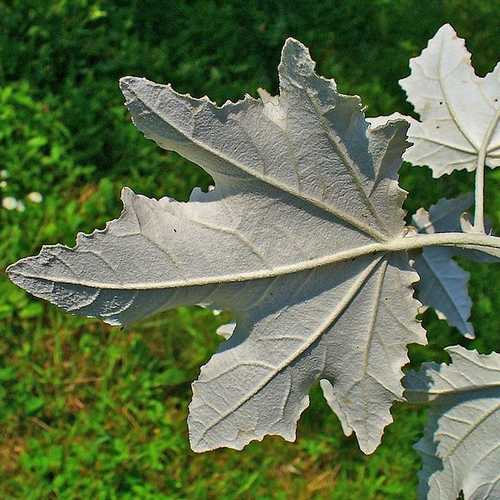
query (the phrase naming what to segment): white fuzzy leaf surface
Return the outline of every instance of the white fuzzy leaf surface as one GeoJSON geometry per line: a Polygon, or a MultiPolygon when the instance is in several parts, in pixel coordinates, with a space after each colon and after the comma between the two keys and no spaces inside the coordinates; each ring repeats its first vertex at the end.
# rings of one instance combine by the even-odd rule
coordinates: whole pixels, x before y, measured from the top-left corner
{"type": "Polygon", "coordinates": [[[463,39],[459,38],[451,26],[447,24],[440,28],[419,56],[410,60],[411,75],[399,82],[420,117],[420,122],[410,118],[409,140],[414,144],[405,152],[404,159],[415,165],[429,165],[435,178],[459,169],[475,170],[479,152],[484,146],[486,165],[492,168],[500,166],[500,65],[483,78],[477,77],[471,64],[471,57],[465,46],[463,39]]]}
{"type": "Polygon", "coordinates": [[[359,98],[339,94],[333,81],[318,77],[306,47],[291,38],[285,43],[279,68],[280,95],[272,97],[261,91],[261,100],[250,97],[218,107],[206,98],[196,99],[142,78],[122,78],[121,86],[136,126],[165,149],[173,150],[201,166],[214,178],[215,189],[205,193],[195,189],[188,204],[166,198],[155,200],[123,190],[124,213],[102,231],[77,236],[77,247],[45,246],[39,256],[23,259],[7,270],[11,279],[28,291],[74,313],[101,318],[112,324],[127,324],[164,309],[183,304],[199,304],[218,309],[231,309],[236,319],[236,328],[220,331],[227,338],[194,382],[188,429],[193,450],[202,451],[225,446],[238,449],[270,433],[293,441],[301,412],[307,407],[309,387],[320,379],[330,403],[348,433],[354,430],[362,450],[368,454],[378,446],[385,426],[392,421],[391,404],[402,398],[401,367],[407,363],[407,343],[425,343],[424,331],[415,319],[419,304],[413,297],[412,286],[418,279],[403,251],[383,251],[384,245],[405,238],[402,204],[405,196],[397,181],[407,126],[401,119],[370,130],[363,114],[359,98]]]}
{"type": "Polygon", "coordinates": [[[452,364],[424,363],[420,371],[410,373],[405,377],[406,397],[411,402],[431,401],[431,407],[423,438],[415,446],[423,461],[423,467],[419,474],[419,498],[423,500],[455,500],[462,490],[465,500],[492,500],[500,498],[500,353],[483,355],[459,346],[446,348],[451,357],[452,364]]]}

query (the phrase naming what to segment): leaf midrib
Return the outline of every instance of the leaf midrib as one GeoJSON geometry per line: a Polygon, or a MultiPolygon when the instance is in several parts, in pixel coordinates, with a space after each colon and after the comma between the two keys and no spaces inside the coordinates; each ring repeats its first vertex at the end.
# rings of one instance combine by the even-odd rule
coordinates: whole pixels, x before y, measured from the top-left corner
{"type": "MultiPolygon", "coordinates": [[[[409,237],[401,236],[384,243],[374,243],[360,246],[328,255],[264,270],[244,272],[219,276],[211,276],[194,280],[181,280],[162,282],[157,281],[145,283],[136,282],[132,283],[107,283],[36,274],[19,271],[16,267],[27,264],[31,261],[36,261],[37,257],[28,257],[7,268],[7,273],[14,282],[16,275],[21,277],[71,285],[78,285],[87,287],[120,290],[142,290],[163,289],[247,281],[277,277],[281,275],[294,273],[351,260],[360,257],[379,253],[400,252],[431,246],[460,246],[466,248],[472,247],[477,250],[482,247],[500,249],[500,238],[486,235],[459,233],[436,233],[409,237]]],[[[41,254],[61,246],[43,246],[41,254]]],[[[78,249],[66,249],[70,251],[78,252],[78,249]]]]}

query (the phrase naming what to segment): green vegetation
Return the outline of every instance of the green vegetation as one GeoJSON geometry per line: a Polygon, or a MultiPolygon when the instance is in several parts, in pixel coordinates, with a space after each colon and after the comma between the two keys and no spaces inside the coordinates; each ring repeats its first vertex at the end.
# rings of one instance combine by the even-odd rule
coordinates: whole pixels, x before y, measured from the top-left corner
{"type": "MultiPolygon", "coordinates": [[[[309,46],[321,74],[335,77],[342,92],[362,95],[370,116],[410,110],[396,81],[408,74],[408,59],[418,53],[440,25],[449,21],[468,42],[479,74],[491,70],[498,57],[499,37],[495,2],[483,0],[398,1],[378,0],[301,3],[216,1],[6,0],[0,3],[0,169],[3,173],[0,198],[13,197],[24,202],[25,211],[0,209],[0,499],[70,499],[273,498],[414,499],[419,461],[411,446],[422,433],[424,411],[400,406],[393,411],[397,421],[387,429],[382,446],[369,458],[361,454],[354,439],[344,437],[335,416],[330,412],[317,387],[299,426],[297,444],[270,437],[239,452],[225,449],[197,456],[189,450],[186,423],[191,381],[220,341],[214,329],[230,317],[226,312],[217,317],[200,308],[183,308],[163,314],[122,332],[93,320],[72,317],[30,297],[9,283],[3,269],[19,258],[37,252],[42,244],[61,242],[72,245],[77,231],[89,232],[120,213],[119,191],[123,184],[150,196],[170,195],[184,200],[195,185],[207,186],[210,180],[199,168],[147,141],[130,123],[117,83],[118,77],[130,74],[173,83],[176,89],[197,96],[207,94],[220,103],[261,87],[277,91],[276,69],[283,40],[291,34],[309,46]],[[33,203],[24,197],[33,190],[43,194],[42,203],[33,203]]],[[[429,311],[422,318],[429,332],[430,347],[410,348],[414,365],[425,359],[445,360],[441,347],[458,343],[487,352],[500,349],[497,309],[500,305],[499,268],[465,262],[461,264],[472,273],[470,292],[474,302],[472,318],[479,340],[468,342],[429,311]]],[[[408,211],[472,189],[473,176],[461,172],[432,182],[429,169],[403,167],[402,185],[412,192],[408,211]]],[[[487,208],[496,228],[500,229],[499,169],[487,173],[487,208]]]]}

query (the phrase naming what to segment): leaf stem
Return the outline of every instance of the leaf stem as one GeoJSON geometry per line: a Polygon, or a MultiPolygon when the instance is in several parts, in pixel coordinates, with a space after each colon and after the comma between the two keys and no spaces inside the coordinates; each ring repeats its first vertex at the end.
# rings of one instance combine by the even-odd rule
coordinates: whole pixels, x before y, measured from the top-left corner
{"type": "Polygon", "coordinates": [[[488,146],[500,118],[500,108],[496,113],[488,128],[478,153],[475,182],[475,200],[474,223],[474,230],[478,233],[485,233],[484,220],[484,188],[485,166],[485,161],[487,154],[488,146]]]}
{"type": "Polygon", "coordinates": [[[469,233],[451,233],[416,234],[415,236],[409,236],[405,238],[398,238],[379,245],[389,251],[404,251],[421,248],[428,246],[449,246],[467,248],[475,247],[475,249],[482,250],[493,255],[500,255],[500,237],[490,236],[485,234],[469,233]]]}
{"type": "MultiPolygon", "coordinates": [[[[6,271],[12,281],[25,287],[26,279],[30,280],[37,279],[52,283],[63,283],[67,285],[76,285],[99,289],[140,290],[163,289],[240,282],[261,279],[273,278],[282,275],[299,272],[319,267],[348,261],[360,257],[379,254],[414,250],[428,246],[447,246],[467,248],[482,251],[490,255],[500,258],[500,238],[484,234],[472,233],[436,233],[432,234],[418,234],[410,236],[403,236],[381,243],[373,243],[298,262],[245,272],[229,273],[221,275],[205,276],[189,279],[143,282],[117,282],[112,280],[105,282],[89,279],[84,279],[76,277],[52,276],[35,273],[26,272],[31,260],[38,257],[28,257],[9,267],[6,271]]],[[[44,247],[45,253],[52,247],[44,247]]]]}

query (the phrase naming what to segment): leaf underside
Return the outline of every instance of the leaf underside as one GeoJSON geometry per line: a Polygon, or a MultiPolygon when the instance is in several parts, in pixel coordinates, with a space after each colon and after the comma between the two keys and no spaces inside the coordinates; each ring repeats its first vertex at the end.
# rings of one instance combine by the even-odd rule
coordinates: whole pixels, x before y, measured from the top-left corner
{"type": "Polygon", "coordinates": [[[500,64],[497,64],[494,70],[483,78],[477,77],[471,64],[471,57],[465,46],[463,39],[459,38],[451,26],[447,24],[442,26],[419,56],[410,60],[411,75],[399,81],[420,117],[420,121],[407,117],[411,124],[408,133],[409,141],[414,144],[405,152],[404,159],[415,165],[429,165],[435,178],[462,169],[474,171],[480,152],[484,147],[485,164],[492,168],[500,166],[500,64]]]}
{"type": "Polygon", "coordinates": [[[461,490],[465,499],[490,500],[500,498],[500,353],[482,355],[459,346],[447,348],[452,360],[451,365],[431,363],[425,363],[419,372],[412,372],[405,377],[406,397],[411,402],[431,401],[431,409],[423,437],[415,447],[422,457],[423,467],[419,474],[419,498],[431,500],[456,500],[461,490]]]}
{"type": "Polygon", "coordinates": [[[403,252],[373,253],[356,257],[359,247],[404,238],[404,194],[397,182],[407,125],[400,119],[370,130],[358,97],[339,95],[334,82],[317,76],[307,48],[291,38],[285,43],[279,68],[280,96],[261,94],[261,100],[250,97],[218,107],[206,98],[196,99],[144,79],[127,77],[120,83],[135,125],[164,149],[173,150],[204,168],[213,178],[216,189],[205,193],[196,188],[187,204],[168,198],[153,200],[123,189],[124,210],[118,219],[90,235],[78,234],[76,247],[46,246],[38,256],[24,259],[7,269],[10,277],[16,284],[72,313],[98,317],[110,323],[125,325],[159,311],[182,304],[197,304],[233,311],[237,326],[222,334],[228,337],[194,382],[189,421],[190,443],[196,452],[225,446],[238,449],[270,433],[293,441],[299,416],[307,406],[310,387],[319,379],[332,409],[336,412],[347,435],[354,431],[363,452],[370,453],[378,446],[385,426],[392,421],[390,406],[402,397],[401,367],[408,362],[406,344],[425,343],[424,331],[415,318],[419,304],[412,296],[417,277],[403,252]]]}

